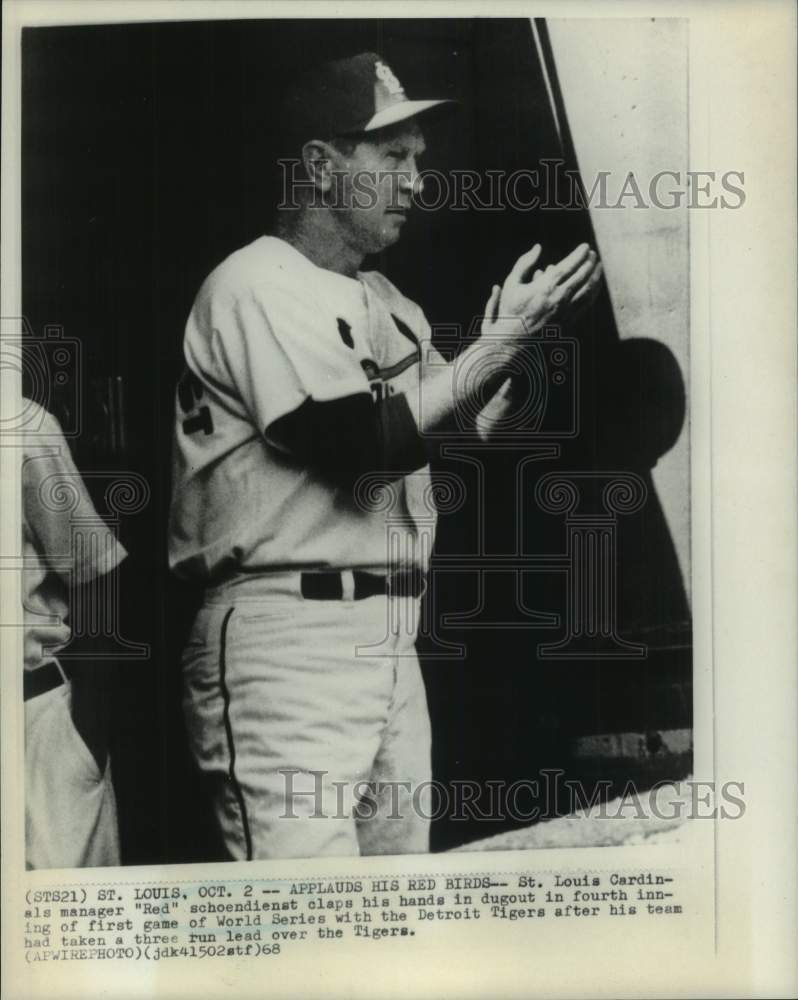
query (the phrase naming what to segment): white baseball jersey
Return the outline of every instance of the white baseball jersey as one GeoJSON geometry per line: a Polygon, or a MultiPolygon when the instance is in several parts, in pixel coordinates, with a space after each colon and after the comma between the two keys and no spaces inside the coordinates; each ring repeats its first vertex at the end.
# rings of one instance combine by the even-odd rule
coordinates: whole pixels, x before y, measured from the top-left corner
{"type": "Polygon", "coordinates": [[[34,401],[26,402],[38,416],[29,423],[37,429],[24,435],[22,475],[23,503],[23,596],[25,633],[24,668],[32,671],[49,660],[70,641],[69,610],[69,585],[83,583],[112,571],[126,556],[125,550],[97,513],[73,460],[58,421],[34,401]]]}
{"type": "MultiPolygon", "coordinates": [[[[199,291],[187,324],[184,343],[186,367],[177,394],[169,547],[171,568],[182,577],[214,584],[244,573],[297,569],[343,568],[385,572],[389,567],[425,565],[436,518],[430,496],[428,467],[399,479],[390,488],[394,502],[365,504],[349,490],[337,486],[296,459],[270,437],[269,427],[309,399],[322,403],[362,393],[380,394],[419,390],[420,343],[429,340],[429,327],[420,308],[402,295],[383,275],[369,271],[350,278],[318,267],[284,240],[264,236],[234,253],[212,272],[199,291]]],[[[381,491],[364,491],[378,502],[381,491]]]]}

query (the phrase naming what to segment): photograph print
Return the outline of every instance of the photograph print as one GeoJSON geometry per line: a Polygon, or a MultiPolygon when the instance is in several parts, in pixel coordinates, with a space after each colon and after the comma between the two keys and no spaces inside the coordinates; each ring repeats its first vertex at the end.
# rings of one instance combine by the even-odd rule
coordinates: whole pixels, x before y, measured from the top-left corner
{"type": "Polygon", "coordinates": [[[681,19],[365,18],[145,22],[24,28],[22,38],[22,314],[16,348],[24,399],[16,424],[22,467],[26,865],[35,869],[614,845],[680,837],[680,785],[693,774],[690,494],[688,212],[712,197],[731,210],[743,200],[739,175],[693,176],[687,170],[687,27],[681,19]],[[667,790],[668,810],[651,809],[667,790]]]}

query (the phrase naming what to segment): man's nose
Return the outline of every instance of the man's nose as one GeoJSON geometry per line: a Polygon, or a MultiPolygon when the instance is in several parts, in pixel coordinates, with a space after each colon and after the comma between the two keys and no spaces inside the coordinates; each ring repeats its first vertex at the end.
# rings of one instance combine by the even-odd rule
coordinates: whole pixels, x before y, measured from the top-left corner
{"type": "Polygon", "coordinates": [[[413,197],[417,197],[421,194],[423,187],[423,179],[414,161],[411,161],[407,170],[402,171],[400,179],[400,188],[403,192],[407,192],[413,197]]]}

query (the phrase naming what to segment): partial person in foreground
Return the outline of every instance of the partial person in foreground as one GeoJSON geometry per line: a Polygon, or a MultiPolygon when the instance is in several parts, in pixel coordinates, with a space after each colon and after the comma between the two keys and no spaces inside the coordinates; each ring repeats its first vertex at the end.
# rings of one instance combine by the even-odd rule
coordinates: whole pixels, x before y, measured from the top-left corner
{"type": "Polygon", "coordinates": [[[364,259],[396,243],[413,203],[425,141],[418,119],[443,101],[410,99],[382,57],[364,53],[319,67],[296,82],[286,103],[302,180],[279,212],[275,230],[232,254],[205,279],[189,317],[184,340],[185,369],[177,391],[169,565],[180,577],[202,584],[206,593],[183,656],[184,706],[192,753],[207,782],[226,849],[231,859],[426,852],[429,848],[430,723],[415,641],[436,512],[431,507],[429,462],[434,434],[455,427],[457,413],[484,409],[476,424],[484,436],[512,404],[508,376],[531,334],[590,297],[599,280],[600,264],[585,244],[555,266],[534,270],[542,249],[536,245],[490,293],[481,339],[448,364],[430,345],[430,327],[422,311],[378,271],[360,271],[364,259]]]}
{"type": "Polygon", "coordinates": [[[113,866],[120,864],[118,822],[107,743],[106,662],[98,662],[69,671],[57,655],[73,638],[70,623],[71,603],[76,595],[81,602],[95,601],[98,588],[91,583],[112,574],[127,553],[97,513],[74,462],[57,419],[32,400],[26,400],[26,425],[36,429],[25,434],[22,471],[22,514],[24,642],[26,868],[35,869],[113,866]]]}

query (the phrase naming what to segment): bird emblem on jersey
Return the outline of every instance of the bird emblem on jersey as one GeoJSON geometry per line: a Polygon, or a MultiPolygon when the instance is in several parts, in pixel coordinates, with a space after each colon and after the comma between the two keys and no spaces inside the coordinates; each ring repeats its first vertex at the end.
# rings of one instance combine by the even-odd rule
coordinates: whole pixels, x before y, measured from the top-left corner
{"type": "Polygon", "coordinates": [[[337,317],[338,330],[344,344],[349,348],[354,350],[354,343],[351,332],[351,325],[341,318],[337,317]]]}

